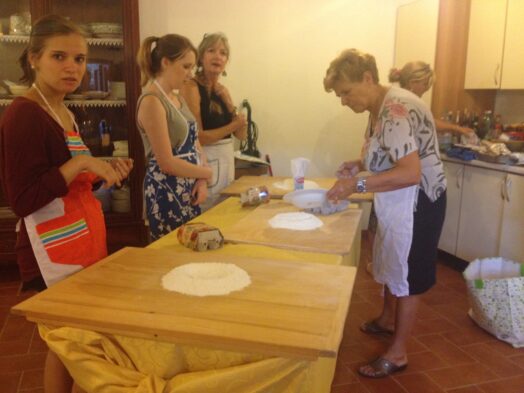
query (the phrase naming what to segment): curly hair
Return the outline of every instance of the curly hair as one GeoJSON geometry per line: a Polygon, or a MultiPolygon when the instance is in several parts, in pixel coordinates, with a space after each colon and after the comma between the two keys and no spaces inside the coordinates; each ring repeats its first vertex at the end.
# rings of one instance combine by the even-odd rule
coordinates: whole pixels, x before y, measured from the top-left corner
{"type": "Polygon", "coordinates": [[[365,72],[370,72],[374,82],[378,84],[379,78],[375,58],[370,54],[354,49],[346,49],[336,58],[331,62],[326,72],[324,80],[324,87],[327,92],[332,91],[335,84],[340,81],[343,80],[350,82],[361,82],[365,72]]]}

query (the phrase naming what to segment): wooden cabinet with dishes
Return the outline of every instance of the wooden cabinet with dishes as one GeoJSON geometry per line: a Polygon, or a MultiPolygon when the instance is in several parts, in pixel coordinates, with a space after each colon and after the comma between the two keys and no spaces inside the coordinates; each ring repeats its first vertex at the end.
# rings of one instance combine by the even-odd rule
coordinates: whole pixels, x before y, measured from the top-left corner
{"type": "Polygon", "coordinates": [[[520,0],[471,0],[465,83],[465,89],[524,89],[524,79],[521,74],[524,67],[524,47],[521,42],[524,34],[524,26],[522,22],[524,15],[524,2],[520,0]]]}
{"type": "MultiPolygon", "coordinates": [[[[95,156],[108,157],[132,157],[135,167],[125,186],[117,190],[97,191],[96,196],[101,200],[106,218],[109,252],[127,245],[141,246],[147,243],[147,233],[142,220],[142,203],[143,152],[140,139],[135,123],[136,101],[140,93],[140,77],[135,57],[139,47],[138,0],[1,0],[0,8],[0,117],[15,96],[25,93],[18,81],[21,75],[18,58],[28,42],[31,23],[45,14],[52,13],[68,17],[86,30],[89,50],[86,77],[78,91],[66,97],[66,105],[75,113],[82,137],[95,156]]],[[[17,219],[7,205],[6,198],[0,189],[0,261],[14,260],[15,227],[17,219]]]]}
{"type": "Polygon", "coordinates": [[[499,256],[522,262],[524,261],[524,211],[523,207],[524,195],[524,176],[515,174],[457,163],[445,162],[444,166],[448,183],[447,200],[448,202],[445,221],[438,248],[469,262],[476,258],[493,257],[499,256]]]}

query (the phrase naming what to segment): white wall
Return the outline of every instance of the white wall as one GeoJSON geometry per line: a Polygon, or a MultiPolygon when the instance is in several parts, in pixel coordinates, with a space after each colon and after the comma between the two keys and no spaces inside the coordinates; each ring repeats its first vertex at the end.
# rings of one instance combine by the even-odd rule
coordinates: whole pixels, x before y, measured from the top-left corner
{"type": "Polygon", "coordinates": [[[356,158],[360,153],[367,114],[356,115],[347,107],[343,108],[335,95],[324,91],[322,81],[329,63],[342,49],[354,47],[375,54],[382,83],[387,83],[387,75],[393,60],[396,6],[407,1],[395,0],[199,0],[139,0],[141,37],[177,33],[189,37],[196,46],[206,32],[222,31],[228,36],[232,51],[227,77],[222,80],[238,103],[246,97],[252,106],[252,116],[260,131],[258,143],[259,151],[270,154],[274,175],[290,176],[290,159],[299,156],[310,158],[312,163],[308,176],[332,176],[339,163],[345,159],[356,158]]]}
{"type": "MultiPolygon", "coordinates": [[[[394,67],[401,69],[407,62],[416,61],[423,61],[431,65],[434,70],[437,39],[437,34],[439,10],[439,0],[416,0],[400,6],[397,13],[394,54],[394,67]]],[[[432,88],[421,97],[431,108],[432,88]]]]}

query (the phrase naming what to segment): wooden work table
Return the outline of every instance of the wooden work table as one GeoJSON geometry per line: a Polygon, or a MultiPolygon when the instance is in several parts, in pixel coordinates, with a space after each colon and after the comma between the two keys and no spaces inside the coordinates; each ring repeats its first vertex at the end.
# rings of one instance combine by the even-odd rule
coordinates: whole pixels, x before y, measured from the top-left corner
{"type": "MultiPolygon", "coordinates": [[[[107,384],[129,386],[129,371],[140,380],[144,374],[164,379],[165,383],[175,383],[179,377],[176,373],[171,377],[162,376],[166,367],[187,362],[184,354],[196,350],[206,359],[219,359],[220,364],[238,365],[219,368],[206,363],[182,372],[182,380],[192,379],[193,388],[186,391],[192,393],[206,392],[208,380],[201,377],[209,366],[219,386],[244,379],[249,383],[266,384],[270,380],[280,381],[286,374],[280,366],[277,374],[272,363],[297,368],[308,382],[288,392],[299,393],[329,393],[356,273],[360,247],[360,230],[348,242],[350,251],[343,255],[275,248],[268,245],[240,244],[226,244],[220,249],[201,253],[191,251],[179,244],[175,231],[145,248],[125,248],[14,307],[13,311],[39,324],[48,345],[60,355],[76,381],[82,380],[88,391],[97,391],[92,374],[102,375],[107,384]],[[164,290],[161,285],[161,277],[175,267],[185,263],[206,261],[233,263],[248,272],[252,282],[250,286],[226,296],[194,297],[164,290]],[[105,358],[136,356],[148,364],[131,372],[126,365],[106,364],[97,353],[102,348],[114,348],[105,358]],[[248,380],[241,374],[243,366],[255,371],[248,380]],[[148,361],[152,344],[158,348],[152,359],[154,366],[148,361]],[[235,359],[246,359],[239,366],[235,359]],[[113,340],[118,340],[118,347],[112,346],[113,340]]],[[[238,198],[229,198],[195,219],[226,230],[254,212],[254,208],[241,208],[238,198]]],[[[357,227],[361,210],[356,210],[346,217],[357,227]]],[[[170,389],[161,391],[185,392],[170,389]]]]}

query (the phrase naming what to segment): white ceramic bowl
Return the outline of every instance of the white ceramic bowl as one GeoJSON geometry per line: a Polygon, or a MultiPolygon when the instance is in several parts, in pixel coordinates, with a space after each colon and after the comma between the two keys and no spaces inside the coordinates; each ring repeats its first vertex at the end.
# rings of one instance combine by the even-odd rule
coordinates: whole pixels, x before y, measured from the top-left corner
{"type": "Polygon", "coordinates": [[[16,96],[20,96],[26,93],[29,89],[29,87],[24,85],[10,85],[9,88],[12,94],[16,96]]]}
{"type": "Polygon", "coordinates": [[[322,205],[326,200],[327,189],[311,189],[309,190],[298,190],[284,195],[283,199],[287,202],[292,204],[297,207],[301,209],[313,208],[322,206],[322,205]]]}

